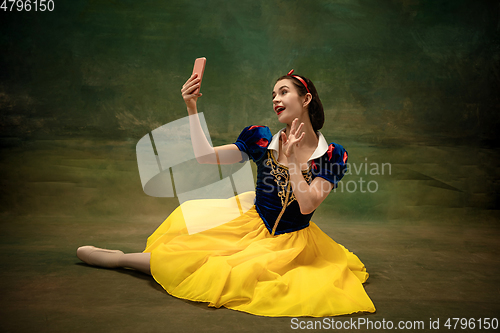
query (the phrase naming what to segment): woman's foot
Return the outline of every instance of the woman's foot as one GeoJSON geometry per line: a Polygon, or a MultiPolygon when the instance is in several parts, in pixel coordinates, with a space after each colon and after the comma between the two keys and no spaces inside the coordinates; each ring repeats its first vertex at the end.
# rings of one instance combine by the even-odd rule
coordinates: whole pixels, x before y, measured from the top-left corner
{"type": "Polygon", "coordinates": [[[105,249],[97,248],[93,246],[82,246],[77,249],[77,257],[84,262],[90,265],[103,267],[108,268],[116,268],[121,267],[120,263],[121,257],[125,254],[121,251],[117,250],[109,250],[105,249]]]}

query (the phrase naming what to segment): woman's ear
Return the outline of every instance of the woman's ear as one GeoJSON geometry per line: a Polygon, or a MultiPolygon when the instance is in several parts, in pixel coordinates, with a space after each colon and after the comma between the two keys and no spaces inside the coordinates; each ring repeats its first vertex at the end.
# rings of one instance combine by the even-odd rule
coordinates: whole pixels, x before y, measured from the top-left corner
{"type": "Polygon", "coordinates": [[[309,93],[308,92],[305,96],[304,95],[305,99],[303,103],[303,107],[307,107],[310,102],[312,101],[312,95],[309,93]]]}

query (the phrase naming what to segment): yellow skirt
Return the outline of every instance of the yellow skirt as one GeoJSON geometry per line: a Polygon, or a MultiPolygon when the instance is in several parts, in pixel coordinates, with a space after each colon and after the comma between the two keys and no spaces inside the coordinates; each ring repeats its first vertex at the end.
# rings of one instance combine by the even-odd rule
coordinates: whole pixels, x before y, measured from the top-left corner
{"type": "MultiPolygon", "coordinates": [[[[354,254],[322,232],[312,220],[308,228],[272,237],[254,207],[239,217],[221,225],[192,235],[188,234],[182,211],[190,211],[190,214],[199,214],[200,219],[218,218],[223,214],[219,205],[214,204],[218,199],[186,201],[170,215],[148,239],[145,251],[151,253],[150,263],[152,276],[168,293],[176,297],[193,301],[208,302],[211,307],[224,307],[257,315],[274,317],[287,316],[293,317],[304,316],[320,317],[376,311],[362,284],[369,278],[364,265],[354,254]]],[[[238,196],[249,198],[251,191],[238,196]]]]}

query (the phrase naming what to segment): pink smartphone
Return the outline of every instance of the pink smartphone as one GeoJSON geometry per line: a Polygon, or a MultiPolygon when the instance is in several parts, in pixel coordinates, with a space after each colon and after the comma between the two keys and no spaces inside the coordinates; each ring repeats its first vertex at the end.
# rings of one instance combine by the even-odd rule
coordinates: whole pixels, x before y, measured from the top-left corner
{"type": "Polygon", "coordinates": [[[202,80],[206,62],[206,58],[204,57],[200,58],[198,58],[196,59],[194,64],[193,73],[191,74],[195,74],[196,73],[200,79],[200,88],[196,89],[197,90],[192,93],[194,94],[198,94],[200,90],[201,86],[201,80],[202,80]]]}

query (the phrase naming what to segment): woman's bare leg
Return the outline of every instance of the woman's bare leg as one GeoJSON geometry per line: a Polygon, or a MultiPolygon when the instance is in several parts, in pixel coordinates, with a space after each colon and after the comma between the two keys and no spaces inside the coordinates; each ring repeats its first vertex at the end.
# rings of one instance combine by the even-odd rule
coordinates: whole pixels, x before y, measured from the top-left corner
{"type": "Polygon", "coordinates": [[[151,275],[150,268],[150,253],[131,253],[125,254],[120,258],[120,266],[134,269],[143,272],[143,273],[151,275]]]}
{"type": "Polygon", "coordinates": [[[142,272],[146,274],[151,274],[150,269],[150,253],[133,253],[125,254],[121,251],[117,250],[112,250],[102,249],[91,246],[83,246],[77,249],[77,254],[78,258],[90,265],[109,268],[117,268],[122,267],[131,268],[142,272]]]}

